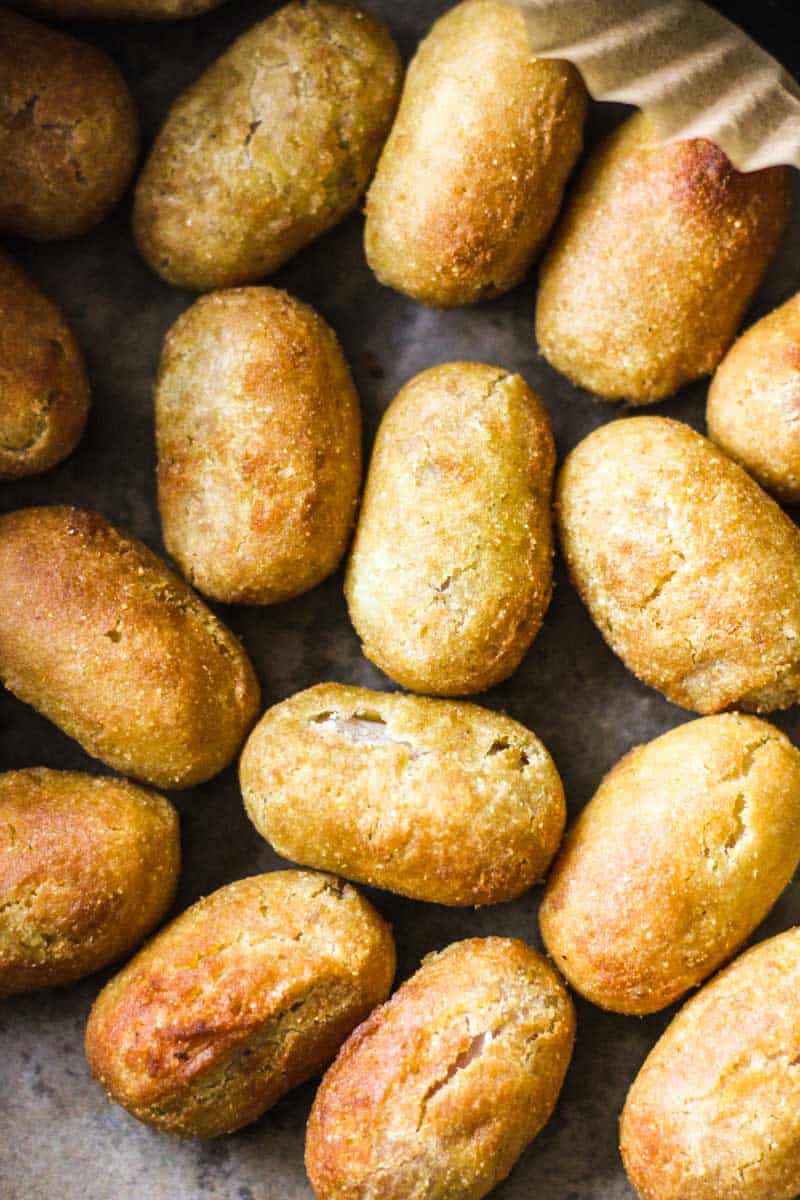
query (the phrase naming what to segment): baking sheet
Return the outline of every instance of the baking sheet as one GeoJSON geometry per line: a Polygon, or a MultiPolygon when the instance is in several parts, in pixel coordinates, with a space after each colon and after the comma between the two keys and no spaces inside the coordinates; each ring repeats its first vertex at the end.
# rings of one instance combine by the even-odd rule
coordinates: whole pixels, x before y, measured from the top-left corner
{"type": "MultiPolygon", "coordinates": [[[[310,1200],[302,1163],[305,1122],[315,1084],[298,1089],[248,1130],[214,1142],[178,1141],[146,1129],[106,1100],[84,1065],[82,1038],[86,1015],[109,971],[70,988],[0,1003],[0,1200],[310,1200]]],[[[64,501],[95,508],[163,553],[155,503],[152,385],[164,331],[192,298],[161,283],[139,259],[130,240],[128,204],[84,239],[48,246],[8,243],[20,262],[69,315],[89,358],[95,402],[85,439],[72,459],[42,479],[0,486],[1,509],[64,501]]],[[[362,220],[357,215],[316,243],[270,280],[317,307],[338,331],[352,366],[365,411],[368,443],[387,404],[404,381],[426,366],[456,358],[482,360],[521,372],[545,400],[553,421],[560,457],[595,426],[622,414],[619,408],[599,404],[558,376],[538,355],[533,334],[533,280],[498,301],[463,310],[433,313],[379,286],[366,267],[361,246],[362,220]]],[[[530,725],[551,749],[563,777],[573,815],[588,801],[604,772],[629,748],[691,718],[636,681],[605,646],[556,562],[556,592],[543,629],[516,675],[478,700],[530,725]]],[[[628,1086],[671,1012],[643,1020],[609,1015],[579,1000],[576,1053],[555,1116],[494,1194],[500,1200],[627,1200],[632,1196],[618,1158],[616,1122],[628,1086]]],[[[339,575],[297,601],[267,609],[219,609],[251,651],[268,705],[316,682],[330,679],[378,688],[393,686],[363,658],[347,617],[339,575]]],[[[75,31],[108,48],[121,65],[142,107],[149,141],[170,102],[238,33],[276,6],[257,0],[231,0],[213,14],[182,25],[75,26],[75,31]]],[[[253,831],[242,809],[234,769],[208,784],[176,796],[182,819],[184,864],[176,910],[235,878],[283,865],[253,831]]],[[[537,943],[536,914],[541,892],[537,889],[516,903],[473,911],[432,907],[369,890],[370,897],[395,926],[401,979],[412,973],[425,953],[465,936],[508,933],[537,943]]],[[[4,692],[0,696],[0,768],[37,765],[103,771],[68,738],[4,692]]],[[[365,0],[365,5],[388,22],[406,55],[449,0],[365,0]]],[[[800,288],[800,202],[796,202],[794,222],[752,315],[760,315],[800,288]]],[[[651,409],[702,427],[705,384],[651,409]]],[[[758,939],[800,920],[800,885],[792,887],[756,935],[758,939]]],[[[624,112],[619,108],[594,106],[589,133],[590,143],[624,112]]],[[[800,714],[792,709],[775,720],[800,745],[800,714]]]]}

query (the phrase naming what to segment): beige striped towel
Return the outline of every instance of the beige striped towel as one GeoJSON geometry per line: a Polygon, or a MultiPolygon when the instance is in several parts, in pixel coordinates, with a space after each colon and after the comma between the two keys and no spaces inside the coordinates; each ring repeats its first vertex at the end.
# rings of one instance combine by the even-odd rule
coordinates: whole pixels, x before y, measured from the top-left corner
{"type": "Polygon", "coordinates": [[[568,59],[578,67],[595,99],[625,102],[646,110],[665,141],[703,136],[719,144],[739,170],[754,170],[784,162],[800,168],[800,86],[781,65],[729,20],[698,0],[517,0],[526,17],[534,50],[539,56],[568,59]]]}

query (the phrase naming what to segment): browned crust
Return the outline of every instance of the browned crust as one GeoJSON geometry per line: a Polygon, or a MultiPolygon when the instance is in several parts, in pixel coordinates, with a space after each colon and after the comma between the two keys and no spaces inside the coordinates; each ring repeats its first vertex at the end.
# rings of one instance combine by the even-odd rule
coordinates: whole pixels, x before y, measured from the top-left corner
{"type": "Polygon", "coordinates": [[[423,40],[409,69],[399,110],[368,194],[365,245],[368,261],[381,281],[425,303],[442,306],[466,304],[496,296],[519,283],[534,260],[558,212],[565,182],[581,149],[587,95],[577,70],[568,63],[534,59],[520,11],[508,0],[466,0],[446,13],[423,40]]]}
{"type": "Polygon", "coordinates": [[[551,495],[555,453],[549,418],[543,404],[520,376],[480,363],[453,362],[423,371],[403,387],[385,414],[376,439],[345,583],[349,611],[365,655],[403,687],[436,695],[453,696],[477,693],[508,677],[516,669],[541,626],[552,590],[552,540],[551,495]]]}
{"type": "Polygon", "coordinates": [[[550,363],[576,383],[603,398],[644,405],[669,395],[690,381],[713,371],[730,345],[786,227],[791,203],[790,170],[784,166],[746,174],[736,172],[720,149],[705,140],[692,140],[660,145],[648,118],[638,113],[624,123],[590,159],[542,264],[536,314],[536,332],[540,349],[550,363]]]}
{"type": "Polygon", "coordinates": [[[172,903],[180,865],[179,816],[167,800],[123,780],[37,768],[0,774],[0,996],[66,984],[97,970],[132,950],[159,922],[172,903]]]}
{"type": "Polygon", "coordinates": [[[706,413],[709,436],[729,455],[753,475],[761,485],[788,503],[800,502],[800,297],[799,293],[753,325],[737,340],[720,365],[709,389],[706,413]]]}
{"type": "Polygon", "coordinates": [[[483,905],[512,899],[543,878],[562,836],[566,809],[563,788],[553,761],[536,735],[508,717],[468,704],[377,692],[334,684],[320,684],[270,709],[248,739],[240,763],[240,780],[247,813],[259,831],[284,858],[422,900],[451,905],[483,905]]]}
{"type": "Polygon", "coordinates": [[[311,1111],[306,1136],[306,1167],[318,1200],[368,1200],[377,1195],[395,1200],[424,1195],[427,1200],[479,1200],[507,1175],[521,1152],[551,1116],[570,1060],[575,1029],[573,1006],[555,970],[523,942],[503,937],[461,941],[426,959],[419,971],[351,1036],[323,1080],[311,1111]]]}
{"type": "Polygon", "coordinates": [[[630,752],[607,775],[569,833],[549,879],[539,914],[541,934],[550,955],[575,989],[601,1007],[636,1015],[658,1011],[701,982],[731,957],[765,916],[792,878],[800,858],[800,753],[782,733],[764,721],[736,713],[693,720],[630,752]]]}
{"type": "Polygon", "coordinates": [[[275,271],[302,247],[352,212],[366,187],[396,108],[402,73],[398,52],[386,28],[358,8],[325,0],[291,1],[239,38],[172,107],[136,186],[133,230],[142,255],[169,283],[202,291],[256,281],[275,271]]]}
{"type": "Polygon", "coordinates": [[[112,60],[101,50],[5,9],[0,9],[0,230],[42,241],[80,235],[98,223],[115,205],[129,183],[139,151],[138,114],[132,96],[112,60]]]}
{"type": "Polygon", "coordinates": [[[127,774],[165,788],[189,787],[218,773],[234,757],[257,714],[260,692],[254,671],[240,643],[175,574],[143,544],[116,529],[96,513],[66,507],[25,509],[0,517],[0,672],[7,688],[56,723],[90,753],[127,774]]]}
{"type": "Polygon", "coordinates": [[[105,987],[92,1010],[85,1038],[90,1069],[114,1099],[140,1120],[172,1133],[188,1136],[217,1136],[254,1121],[286,1092],[323,1068],[353,1028],[389,994],[396,964],[390,928],[355,890],[330,876],[286,870],[239,880],[198,902],[170,924],[105,987]]]}
{"type": "Polygon", "coordinates": [[[800,931],[796,928],[758,944],[732,964],[683,1007],[649,1055],[630,1090],[620,1122],[621,1150],[628,1175],[641,1200],[792,1200],[800,1190],[800,1010],[796,1000],[800,986],[800,931]]]}
{"type": "Polygon", "coordinates": [[[568,456],[558,479],[556,509],[561,545],[572,580],[606,641],[640,679],[662,692],[670,701],[700,713],[714,713],[733,706],[763,713],[795,703],[800,692],[800,534],[796,526],[737,464],[683,423],[658,417],[637,417],[608,423],[585,438],[568,456]]]}
{"type": "Polygon", "coordinates": [[[40,473],[56,465],[73,451],[83,432],[90,404],[89,383],[83,356],[75,339],[58,308],[40,291],[10,257],[0,251],[0,478],[9,480],[40,473]]]}
{"type": "Polygon", "coordinates": [[[156,422],[158,453],[158,496],[166,547],[186,576],[202,593],[226,602],[269,604],[287,600],[318,584],[337,568],[346,548],[355,517],[361,474],[361,417],[357,393],[335,334],[314,310],[281,291],[265,287],[228,290],[201,298],[176,321],[166,338],[156,388],[156,422]]]}

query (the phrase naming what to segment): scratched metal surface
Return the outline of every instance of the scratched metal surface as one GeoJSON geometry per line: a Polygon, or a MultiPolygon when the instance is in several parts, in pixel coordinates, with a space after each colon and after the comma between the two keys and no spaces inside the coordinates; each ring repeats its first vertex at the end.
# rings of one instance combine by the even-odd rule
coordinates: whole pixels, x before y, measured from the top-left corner
{"type": "MultiPolygon", "coordinates": [[[[180,1142],[148,1130],[106,1101],[85,1067],[81,1041],[86,1015],[108,972],[73,987],[0,1004],[0,1200],[306,1200],[312,1195],[302,1165],[304,1127],[315,1084],[300,1088],[249,1129],[216,1142],[180,1142]]],[[[15,242],[10,247],[34,278],[64,307],[88,354],[95,401],[86,436],[71,460],[39,480],[0,486],[0,509],[65,501],[97,509],[162,552],[156,508],[151,391],[163,333],[192,298],[153,277],[132,247],[127,200],[107,222],[82,239],[43,247],[15,242]]],[[[378,286],[363,261],[361,218],[356,215],[301,254],[271,281],[315,305],[336,328],[351,362],[365,410],[368,443],[387,404],[403,382],[425,366],[455,358],[479,359],[521,372],[543,397],[552,416],[560,455],[619,410],[598,404],[557,376],[538,355],[532,331],[533,280],[496,302],[445,314],[428,311],[378,286]]],[[[556,593],[542,631],[517,674],[479,700],[529,724],[549,746],[564,778],[572,814],[585,805],[603,774],[628,748],[689,719],[629,674],[603,643],[556,563],[556,593]]],[[[616,1150],[616,1121],[627,1087],[671,1013],[640,1021],[609,1015],[578,1001],[578,1047],[555,1117],[494,1194],[502,1200],[625,1200],[631,1196],[616,1150]]],[[[243,639],[259,669],[267,705],[323,679],[383,688],[391,686],[363,657],[347,618],[339,574],[314,592],[277,608],[220,610],[243,639]]],[[[161,27],[81,25],[75,31],[108,49],[121,65],[143,110],[147,138],[151,139],[171,99],[240,32],[275,6],[262,0],[231,0],[216,12],[192,22],[161,27]]],[[[242,808],[233,769],[204,786],[179,795],[185,863],[176,911],[227,881],[282,865],[251,828],[242,808]]],[[[401,979],[411,973],[425,953],[464,936],[499,933],[536,940],[538,889],[517,902],[476,912],[432,907],[373,891],[370,896],[395,926],[401,979]]],[[[37,765],[103,771],[51,725],[4,692],[0,697],[0,769],[37,765]]],[[[406,55],[449,0],[366,0],[366,6],[387,21],[406,55]]],[[[797,203],[795,220],[754,310],[758,316],[800,287],[800,207],[797,203]]],[[[654,409],[701,427],[705,386],[699,384],[654,409]]],[[[756,936],[761,938],[800,919],[800,888],[794,885],[756,936]]],[[[620,116],[618,111],[594,109],[589,141],[620,116]]],[[[776,720],[800,744],[800,718],[794,709],[776,720]]],[[[781,4],[761,5],[771,35],[781,20],[781,4]]],[[[782,9],[791,31],[791,0],[782,9]]]]}

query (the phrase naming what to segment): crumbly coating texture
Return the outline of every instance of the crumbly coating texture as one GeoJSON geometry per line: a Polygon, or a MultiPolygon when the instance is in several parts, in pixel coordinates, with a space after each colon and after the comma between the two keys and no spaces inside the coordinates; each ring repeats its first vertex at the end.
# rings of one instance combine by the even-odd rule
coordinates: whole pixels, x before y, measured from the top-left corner
{"type": "Polygon", "coordinates": [[[112,60],[103,51],[6,9],[0,9],[0,231],[43,241],[70,237],[86,232],[104,218],[120,199],[132,176],[140,145],[137,109],[126,84],[112,60]]]}
{"type": "Polygon", "coordinates": [[[586,92],[577,70],[568,63],[533,58],[522,14],[510,0],[463,0],[441,18],[421,44],[408,72],[400,107],[368,194],[365,246],[369,263],[381,281],[429,305],[446,306],[466,304],[499,295],[519,283],[533,262],[558,213],[566,180],[581,150],[586,92]]]}
{"type": "Polygon", "coordinates": [[[335,570],[344,554],[354,521],[361,476],[361,421],[358,397],[335,334],[315,311],[281,291],[266,287],[229,290],[203,297],[181,316],[167,335],[156,388],[156,427],[158,450],[158,498],[166,547],[190,582],[204,593],[220,601],[265,604],[287,600],[315,586],[335,570]]]}
{"type": "Polygon", "coordinates": [[[96,513],[66,507],[23,509],[0,518],[0,674],[6,687],[77,740],[87,752],[124,773],[165,788],[185,788],[214,776],[232,760],[256,717],[260,696],[255,673],[240,643],[177,576],[143,544],[116,529],[96,513]]]}
{"type": "Polygon", "coordinates": [[[350,1037],[320,1085],[309,1119],[306,1142],[306,1169],[319,1200],[479,1200],[508,1174],[520,1154],[550,1118],[561,1088],[572,1053],[575,1026],[573,1006],[561,981],[549,964],[520,940],[493,937],[459,942],[427,958],[416,973],[350,1037]]]}
{"type": "Polygon", "coordinates": [[[40,473],[56,465],[73,451],[83,432],[90,404],[90,390],[84,358],[72,333],[59,310],[6,254],[0,251],[0,479],[11,480],[40,473]]]}
{"type": "Polygon", "coordinates": [[[17,6],[46,17],[65,19],[95,20],[100,19],[152,20],[184,19],[199,15],[219,6],[224,0],[15,0],[17,6]]]}
{"type": "Polygon", "coordinates": [[[179,819],[174,808],[166,799],[123,780],[71,772],[36,768],[0,774],[0,997],[69,983],[97,970],[129,952],[159,923],[173,901],[180,865],[179,819]]]}
{"type": "Polygon", "coordinates": [[[800,297],[799,293],[758,322],[739,338],[719,366],[709,391],[706,412],[708,432],[711,439],[758,480],[761,485],[788,503],[800,503],[800,297]]]}
{"type": "Polygon", "coordinates": [[[691,381],[713,371],[730,345],[786,227],[791,203],[790,168],[778,167],[742,175],[713,143],[700,139],[659,145],[650,121],[638,113],[623,124],[594,155],[584,172],[542,264],[536,314],[536,333],[540,349],[551,364],[577,384],[603,398],[644,405],[669,395],[691,381]]]}
{"type": "Polygon", "coordinates": [[[201,291],[255,281],[275,271],[302,247],[352,212],[364,192],[395,112],[402,74],[398,52],[385,27],[353,6],[321,0],[293,0],[239,38],[173,105],[135,189],[134,232],[141,252],[152,268],[173,284],[201,291]]]}
{"type": "Polygon", "coordinates": [[[85,1046],[90,1068],[112,1098],[140,1120],[172,1134],[210,1137],[233,1131],[257,1119],[285,1093],[314,1075],[331,1059],[350,1032],[389,994],[396,965],[390,927],[356,891],[331,876],[288,870],[252,877],[230,884],[192,906],[149,943],[102,991],[89,1018],[85,1046]]]}
{"type": "Polygon", "coordinates": [[[641,1200],[793,1200],[800,1191],[800,1009],[796,1000],[800,986],[800,929],[795,928],[761,943],[739,958],[683,1007],[647,1058],[629,1092],[621,1120],[621,1149],[627,1173],[641,1200]]]}
{"type": "Polygon", "coordinates": [[[555,453],[549,418],[543,405],[521,377],[490,365],[456,362],[425,370],[404,386],[383,417],[375,443],[345,585],[350,615],[366,656],[405,688],[440,695],[463,695],[482,691],[510,675],[518,666],[541,625],[552,591],[552,533],[551,500],[555,453]]]}
{"type": "Polygon", "coordinates": [[[657,1011],[699,984],[730,957],[763,919],[791,880],[800,859],[800,753],[780,731],[758,718],[725,713],[691,721],[630,752],[611,770],[570,831],[548,881],[539,916],[541,933],[549,954],[574,988],[597,1005],[637,1016],[657,1011]]]}
{"type": "Polygon", "coordinates": [[[285,858],[425,901],[453,905],[480,905],[510,900],[542,880],[562,837],[566,814],[563,787],[551,756],[534,734],[510,718],[469,704],[378,692],[335,684],[320,684],[270,708],[248,739],[240,764],[241,786],[247,812],[259,832],[285,858]]]}
{"type": "Polygon", "coordinates": [[[588,436],[568,456],[558,480],[556,509],[561,545],[574,584],[608,644],[640,679],[661,691],[672,702],[699,713],[713,713],[734,706],[762,713],[794,704],[800,694],[800,531],[758,485],[710,442],[680,422],[658,417],[636,417],[608,423],[588,436]]]}

